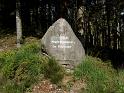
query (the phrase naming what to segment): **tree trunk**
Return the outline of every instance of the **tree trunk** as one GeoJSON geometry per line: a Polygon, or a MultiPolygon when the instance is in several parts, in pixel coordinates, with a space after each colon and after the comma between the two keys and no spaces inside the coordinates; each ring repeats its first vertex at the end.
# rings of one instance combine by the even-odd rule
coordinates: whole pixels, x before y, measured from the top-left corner
{"type": "Polygon", "coordinates": [[[16,24],[17,38],[17,48],[21,47],[22,33],[22,25],[20,16],[19,12],[20,6],[20,4],[18,0],[16,3],[16,24]]]}

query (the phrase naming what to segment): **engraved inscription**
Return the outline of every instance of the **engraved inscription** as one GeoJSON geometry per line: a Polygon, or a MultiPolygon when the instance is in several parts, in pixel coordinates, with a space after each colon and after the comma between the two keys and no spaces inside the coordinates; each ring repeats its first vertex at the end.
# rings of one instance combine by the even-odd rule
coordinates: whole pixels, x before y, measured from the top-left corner
{"type": "Polygon", "coordinates": [[[52,46],[52,48],[72,48],[72,45],[76,43],[70,40],[69,39],[67,36],[54,36],[52,37],[51,38],[51,42],[50,42],[52,46]]]}

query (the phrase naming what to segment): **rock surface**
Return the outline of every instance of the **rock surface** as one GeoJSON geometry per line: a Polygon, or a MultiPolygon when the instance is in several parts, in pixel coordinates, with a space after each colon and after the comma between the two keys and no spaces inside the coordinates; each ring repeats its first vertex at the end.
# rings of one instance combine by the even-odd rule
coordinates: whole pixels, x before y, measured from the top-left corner
{"type": "Polygon", "coordinates": [[[72,69],[76,66],[84,59],[85,55],[85,51],[81,43],[74,33],[71,27],[67,21],[65,19],[61,18],[59,19],[51,26],[49,28],[43,37],[41,41],[41,42],[44,46],[48,54],[49,54],[55,58],[59,63],[66,67],[70,69],[72,69]]]}

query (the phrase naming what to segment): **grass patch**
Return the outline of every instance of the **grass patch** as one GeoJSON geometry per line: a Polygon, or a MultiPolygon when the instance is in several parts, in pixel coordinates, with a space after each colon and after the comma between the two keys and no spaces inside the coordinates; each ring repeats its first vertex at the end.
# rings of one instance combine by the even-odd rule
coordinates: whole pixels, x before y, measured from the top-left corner
{"type": "Polygon", "coordinates": [[[61,82],[64,76],[64,72],[65,72],[63,68],[56,62],[54,58],[49,59],[49,62],[46,63],[48,64],[45,64],[44,71],[44,75],[47,79],[48,77],[52,83],[57,84],[61,82]]]}
{"type": "Polygon", "coordinates": [[[124,71],[121,72],[117,73],[117,71],[115,71],[109,63],[105,63],[101,61],[102,60],[96,58],[90,57],[87,56],[85,60],[75,69],[74,74],[75,78],[78,79],[82,79],[86,81],[87,86],[85,90],[86,93],[122,93],[124,92],[123,88],[124,90],[124,78],[122,81],[122,77],[124,77],[124,74],[123,73],[124,71]]]}
{"type": "Polygon", "coordinates": [[[38,43],[34,43],[30,44],[27,44],[23,46],[19,49],[9,51],[5,51],[0,53],[0,92],[5,93],[23,93],[28,90],[31,86],[44,78],[48,78],[49,79],[54,83],[58,83],[62,79],[63,75],[61,68],[56,62],[53,58],[49,58],[45,56],[40,53],[40,45],[39,47],[38,43]],[[52,64],[52,68],[51,66],[52,64]]]}
{"type": "Polygon", "coordinates": [[[116,78],[117,82],[116,80],[116,84],[117,88],[116,86],[117,90],[116,93],[124,93],[124,70],[119,70],[118,72],[118,76],[116,78]]]}

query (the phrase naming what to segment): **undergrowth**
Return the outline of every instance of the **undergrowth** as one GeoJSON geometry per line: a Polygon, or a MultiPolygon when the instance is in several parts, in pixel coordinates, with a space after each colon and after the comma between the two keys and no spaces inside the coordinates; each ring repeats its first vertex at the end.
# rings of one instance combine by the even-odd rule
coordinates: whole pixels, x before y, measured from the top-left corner
{"type": "Polygon", "coordinates": [[[50,82],[56,83],[60,82],[62,80],[63,76],[62,68],[57,64],[53,58],[49,58],[45,56],[40,53],[40,45],[39,47],[38,43],[33,43],[31,44],[27,44],[23,46],[19,49],[8,51],[0,52],[0,93],[23,93],[28,90],[32,91],[31,90],[30,87],[34,84],[35,84],[39,81],[44,79],[45,78],[49,79],[52,81],[50,82]]]}
{"type": "Polygon", "coordinates": [[[85,60],[75,69],[74,74],[75,78],[77,79],[81,79],[85,80],[85,81],[87,85],[85,91],[87,93],[124,93],[124,71],[118,72],[117,74],[117,71],[113,69],[110,63],[105,63],[101,61],[102,60],[96,58],[90,57],[87,56],[85,60]]]}
{"type": "MultiPolygon", "coordinates": [[[[20,48],[18,49],[0,52],[0,93],[24,93],[27,91],[32,91],[32,87],[40,81],[45,79],[49,79],[52,83],[59,84],[62,80],[64,76],[65,73],[63,68],[56,62],[54,58],[43,55],[40,51],[40,47],[37,42],[30,44],[26,44],[20,48]]],[[[88,56],[87,56],[83,62],[76,67],[73,74],[76,81],[77,80],[81,80],[85,81],[86,85],[85,90],[83,88],[82,92],[85,93],[124,93],[124,72],[123,70],[119,70],[118,72],[112,68],[111,64],[107,62],[103,62],[99,59],[88,56]]]]}

